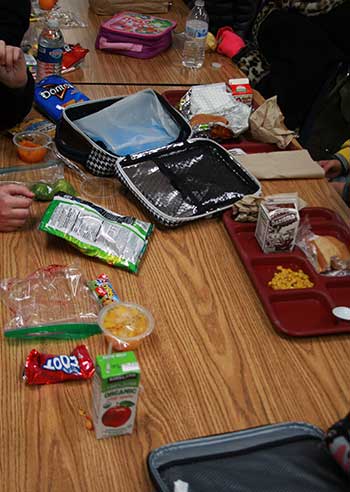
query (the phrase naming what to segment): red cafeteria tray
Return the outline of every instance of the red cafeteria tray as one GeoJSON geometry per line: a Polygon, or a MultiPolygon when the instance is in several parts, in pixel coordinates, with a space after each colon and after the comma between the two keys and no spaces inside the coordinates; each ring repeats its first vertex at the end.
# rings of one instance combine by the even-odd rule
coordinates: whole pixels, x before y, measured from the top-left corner
{"type": "MultiPolygon", "coordinates": [[[[250,140],[245,136],[241,135],[237,139],[229,141],[221,146],[227,149],[238,148],[249,154],[266,152],[281,151],[275,144],[264,143],[250,140]]],[[[162,93],[162,96],[166,99],[168,103],[176,108],[181,98],[188,91],[182,90],[169,90],[162,93]]],[[[285,150],[295,150],[296,148],[294,144],[291,142],[285,150]]],[[[258,106],[253,105],[254,109],[258,106]]]]}
{"type": "MultiPolygon", "coordinates": [[[[232,218],[231,209],[224,213],[223,218],[225,226],[251,279],[267,313],[276,330],[290,336],[308,336],[345,333],[350,333],[350,321],[342,321],[333,316],[332,309],[337,306],[349,306],[350,296],[350,277],[328,277],[317,273],[299,248],[295,248],[293,252],[267,254],[263,253],[255,238],[255,224],[235,222],[232,218]],[[295,270],[302,269],[314,284],[314,288],[283,290],[273,290],[268,284],[279,265],[295,270]]],[[[313,232],[320,235],[329,235],[334,236],[345,243],[350,245],[350,229],[336,213],[326,208],[308,207],[301,211],[301,221],[308,217],[313,232]]]]}

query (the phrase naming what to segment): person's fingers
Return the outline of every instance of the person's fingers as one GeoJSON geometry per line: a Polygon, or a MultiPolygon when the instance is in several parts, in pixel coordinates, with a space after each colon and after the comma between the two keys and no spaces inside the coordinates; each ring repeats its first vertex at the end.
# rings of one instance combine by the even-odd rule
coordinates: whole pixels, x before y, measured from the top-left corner
{"type": "Polygon", "coordinates": [[[5,59],[6,49],[6,45],[4,41],[2,40],[0,40],[0,65],[5,65],[5,59]]]}
{"type": "Polygon", "coordinates": [[[16,184],[12,183],[14,184],[4,185],[1,189],[0,187],[0,191],[3,190],[9,194],[14,196],[19,195],[32,199],[35,195],[25,186],[24,185],[16,184]]]}
{"type": "Polygon", "coordinates": [[[11,208],[16,209],[28,209],[32,203],[32,199],[20,196],[12,196],[8,203],[11,208]]]}
{"type": "Polygon", "coordinates": [[[22,56],[23,56],[23,52],[22,52],[21,48],[17,47],[14,47],[13,54],[13,62],[15,65],[22,56]]]}
{"type": "Polygon", "coordinates": [[[10,220],[24,220],[28,218],[30,213],[29,210],[29,208],[13,208],[10,213],[10,220]]]}
{"type": "Polygon", "coordinates": [[[9,71],[13,70],[14,62],[14,53],[15,47],[11,46],[7,46],[6,49],[6,55],[5,60],[6,70],[9,71]]]}
{"type": "Polygon", "coordinates": [[[1,224],[0,222],[0,231],[7,232],[14,231],[21,227],[25,224],[25,220],[21,219],[15,219],[11,220],[7,220],[5,224],[1,224]]]}

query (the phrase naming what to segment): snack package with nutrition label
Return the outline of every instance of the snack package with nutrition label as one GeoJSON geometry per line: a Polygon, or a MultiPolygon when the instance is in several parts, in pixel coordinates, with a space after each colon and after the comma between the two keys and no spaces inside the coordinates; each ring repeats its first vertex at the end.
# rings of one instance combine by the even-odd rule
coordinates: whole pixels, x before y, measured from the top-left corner
{"type": "Polygon", "coordinates": [[[148,244],[148,239],[153,230],[153,225],[129,216],[122,216],[91,202],[80,199],[67,194],[60,193],[55,196],[42,217],[39,229],[64,239],[88,256],[96,257],[107,263],[136,273],[148,244]]]}
{"type": "Polygon", "coordinates": [[[260,203],[257,223],[255,231],[255,236],[260,246],[264,253],[269,253],[281,251],[290,251],[294,248],[300,220],[298,202],[297,196],[292,194],[270,196],[260,203]]]}
{"type": "Polygon", "coordinates": [[[134,352],[121,352],[108,355],[101,355],[96,357],[96,371],[93,380],[92,390],[93,392],[93,421],[97,439],[132,433],[136,412],[137,401],[140,388],[140,375],[141,371],[134,352]]]}
{"type": "Polygon", "coordinates": [[[60,76],[56,75],[50,75],[37,82],[35,86],[34,100],[37,109],[56,123],[61,119],[63,109],[69,105],[90,100],[89,98],[75,87],[72,83],[60,76]]]}

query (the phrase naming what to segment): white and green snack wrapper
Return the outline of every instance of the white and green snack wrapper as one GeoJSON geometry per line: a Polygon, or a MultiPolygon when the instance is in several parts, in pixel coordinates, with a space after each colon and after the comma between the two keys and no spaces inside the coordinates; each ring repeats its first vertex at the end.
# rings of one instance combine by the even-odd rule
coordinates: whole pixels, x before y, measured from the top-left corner
{"type": "Polygon", "coordinates": [[[66,240],[86,255],[96,257],[111,265],[136,273],[141,259],[146,249],[149,237],[153,229],[153,225],[129,216],[122,216],[91,202],[66,194],[59,193],[55,196],[45,212],[38,229],[62,238],[66,240]]]}

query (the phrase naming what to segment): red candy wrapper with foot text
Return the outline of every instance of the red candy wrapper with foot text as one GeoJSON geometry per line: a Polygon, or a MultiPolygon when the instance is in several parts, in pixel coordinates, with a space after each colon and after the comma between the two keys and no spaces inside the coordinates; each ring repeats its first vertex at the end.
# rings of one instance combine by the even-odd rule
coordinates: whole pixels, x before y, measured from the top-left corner
{"type": "Polygon", "coordinates": [[[23,377],[27,384],[49,384],[62,382],[68,380],[88,379],[92,377],[95,371],[94,364],[85,345],[80,345],[75,348],[70,355],[57,355],[40,353],[35,349],[31,350],[26,360],[23,377]]]}

